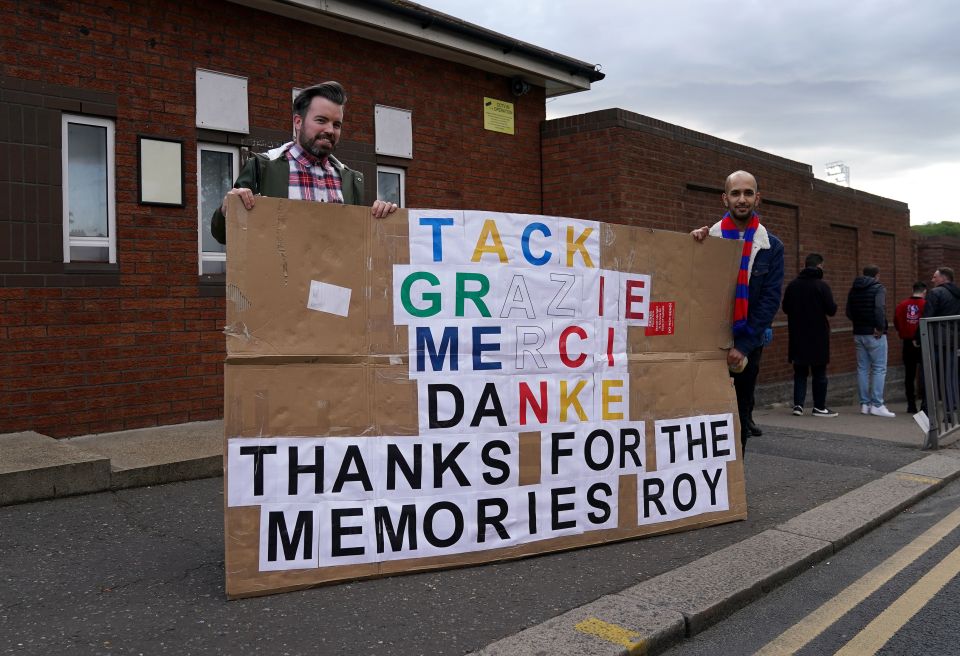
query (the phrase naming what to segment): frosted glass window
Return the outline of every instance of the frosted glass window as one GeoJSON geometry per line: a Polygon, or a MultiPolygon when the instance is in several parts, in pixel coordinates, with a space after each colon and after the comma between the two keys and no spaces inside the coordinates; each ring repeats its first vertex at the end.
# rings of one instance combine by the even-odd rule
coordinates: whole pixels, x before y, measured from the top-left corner
{"type": "Polygon", "coordinates": [[[69,207],[69,232],[71,236],[88,237],[108,237],[107,143],[106,135],[107,131],[104,127],[71,123],[68,127],[69,207]]]}
{"type": "Polygon", "coordinates": [[[226,193],[231,189],[238,172],[239,154],[237,148],[212,144],[199,144],[198,149],[198,172],[199,206],[198,210],[199,230],[200,274],[225,273],[226,246],[216,241],[211,232],[211,223],[213,214],[220,206],[226,193]]]}
{"type": "Polygon", "coordinates": [[[111,120],[64,114],[62,121],[62,150],[64,241],[64,262],[116,262],[115,229],[114,140],[114,124],[111,120]]]}
{"type": "Polygon", "coordinates": [[[382,166],[378,166],[377,173],[377,199],[395,203],[400,207],[405,207],[405,172],[402,168],[382,166]]]}

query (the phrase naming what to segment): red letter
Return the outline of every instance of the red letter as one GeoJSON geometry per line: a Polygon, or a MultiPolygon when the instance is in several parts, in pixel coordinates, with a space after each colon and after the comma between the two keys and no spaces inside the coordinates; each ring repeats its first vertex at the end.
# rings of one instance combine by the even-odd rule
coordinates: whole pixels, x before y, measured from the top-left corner
{"type": "Polygon", "coordinates": [[[527,425],[526,413],[527,406],[530,406],[538,421],[542,424],[547,424],[548,399],[547,394],[547,381],[541,381],[539,385],[540,397],[540,402],[538,403],[536,398],[532,393],[527,383],[523,382],[519,382],[520,410],[520,425],[527,425]]]}
{"type": "Polygon", "coordinates": [[[642,305],[646,296],[642,293],[635,293],[635,289],[645,289],[645,282],[642,280],[632,280],[628,279],[626,282],[626,299],[625,318],[643,320],[644,316],[643,312],[636,312],[632,310],[632,305],[635,303],[642,305]]]}
{"type": "Polygon", "coordinates": [[[567,339],[571,333],[575,333],[583,340],[587,339],[587,334],[584,329],[574,325],[564,329],[560,336],[559,343],[559,348],[561,361],[567,366],[571,368],[577,368],[581,366],[587,358],[586,354],[582,353],[575,359],[570,359],[567,353],[567,339]]]}

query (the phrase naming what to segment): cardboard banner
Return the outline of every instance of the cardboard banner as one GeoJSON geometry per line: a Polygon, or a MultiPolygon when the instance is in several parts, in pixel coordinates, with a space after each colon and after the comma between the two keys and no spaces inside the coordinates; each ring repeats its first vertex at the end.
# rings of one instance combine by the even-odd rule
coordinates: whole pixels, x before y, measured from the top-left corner
{"type": "Polygon", "coordinates": [[[688,235],[566,218],[471,211],[401,210],[385,220],[373,220],[365,208],[259,197],[252,212],[233,199],[229,205],[225,390],[225,555],[227,596],[239,598],[345,580],[500,560],[745,519],[746,506],[735,399],[725,360],[740,244],[719,239],[697,244],[688,235]]]}

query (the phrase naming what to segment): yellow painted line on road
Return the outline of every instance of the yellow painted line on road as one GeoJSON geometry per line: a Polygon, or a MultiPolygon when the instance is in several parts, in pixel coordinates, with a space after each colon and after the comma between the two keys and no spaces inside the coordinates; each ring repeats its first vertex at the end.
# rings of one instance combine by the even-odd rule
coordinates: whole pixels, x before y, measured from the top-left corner
{"type": "Polygon", "coordinates": [[[934,546],[960,524],[960,507],[831,599],[812,612],[756,653],[765,656],[776,656],[794,654],[815,638],[844,615],[934,546]]]}
{"type": "Polygon", "coordinates": [[[958,547],[926,574],[883,612],[879,615],[839,651],[834,656],[857,656],[865,654],[874,654],[882,647],[951,580],[960,572],[960,547],[958,547]]]}
{"type": "Polygon", "coordinates": [[[897,473],[896,478],[903,480],[933,485],[940,483],[942,479],[906,473],[897,473]]]}
{"type": "Polygon", "coordinates": [[[611,623],[606,622],[594,617],[590,617],[573,626],[578,631],[599,638],[607,642],[627,648],[631,654],[641,654],[646,652],[646,641],[641,639],[641,634],[611,623]]]}

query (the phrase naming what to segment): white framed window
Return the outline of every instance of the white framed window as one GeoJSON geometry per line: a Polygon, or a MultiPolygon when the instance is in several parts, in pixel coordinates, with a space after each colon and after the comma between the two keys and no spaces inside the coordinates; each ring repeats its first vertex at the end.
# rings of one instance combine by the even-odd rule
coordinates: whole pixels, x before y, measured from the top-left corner
{"type": "Polygon", "coordinates": [[[377,166],[377,199],[395,203],[400,207],[405,207],[405,169],[397,167],[383,166],[377,166]]]}
{"type": "Polygon", "coordinates": [[[231,189],[239,168],[239,150],[235,147],[206,143],[197,143],[198,234],[199,274],[226,273],[226,246],[216,241],[211,232],[211,221],[213,213],[221,204],[226,193],[231,189]]]}
{"type": "Polygon", "coordinates": [[[116,262],[115,195],[115,123],[111,120],[76,115],[62,114],[62,186],[63,208],[63,262],[116,262]]]}

